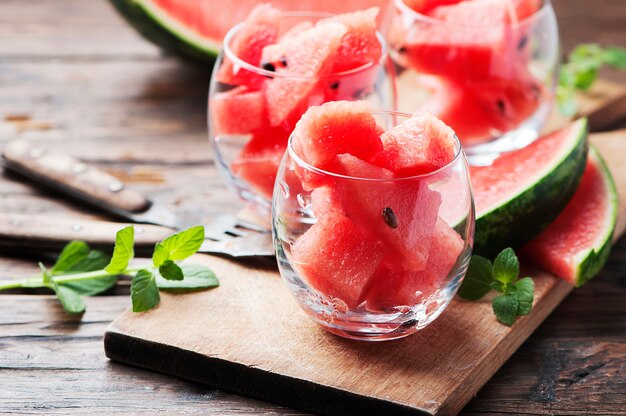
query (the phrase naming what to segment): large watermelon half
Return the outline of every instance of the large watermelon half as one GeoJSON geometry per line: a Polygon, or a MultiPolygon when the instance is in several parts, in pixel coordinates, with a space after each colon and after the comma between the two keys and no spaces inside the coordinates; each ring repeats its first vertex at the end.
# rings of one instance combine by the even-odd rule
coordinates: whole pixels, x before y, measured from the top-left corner
{"type": "Polygon", "coordinates": [[[577,286],[581,285],[591,278],[602,268],[610,253],[611,243],[617,217],[618,200],[616,188],[609,171],[597,151],[592,146],[590,150],[586,168],[580,185],[574,196],[552,224],[523,248],[524,252],[534,261],[545,269],[577,286]]]}
{"type": "Polygon", "coordinates": [[[492,166],[484,167],[471,167],[471,175],[477,214],[474,253],[492,257],[505,247],[518,247],[526,243],[550,224],[565,207],[576,191],[585,169],[588,147],[586,138],[588,131],[586,119],[581,119],[564,128],[544,137],[523,149],[506,154],[497,159],[492,166]]]}
{"type": "MultiPolygon", "coordinates": [[[[230,28],[245,19],[252,9],[264,1],[254,0],[110,0],[119,12],[146,38],[164,49],[192,59],[212,63],[219,52],[223,38],[230,28]]],[[[353,0],[349,1],[315,0],[272,0],[272,6],[287,11],[320,11],[332,13],[342,13],[375,6],[383,7],[387,4],[387,0],[353,0]]]]}

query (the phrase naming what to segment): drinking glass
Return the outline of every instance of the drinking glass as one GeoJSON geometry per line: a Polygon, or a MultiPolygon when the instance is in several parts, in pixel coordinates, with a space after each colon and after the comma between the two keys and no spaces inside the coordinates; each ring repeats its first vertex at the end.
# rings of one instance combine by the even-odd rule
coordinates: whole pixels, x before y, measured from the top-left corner
{"type": "MultiPolygon", "coordinates": [[[[413,112],[420,108],[426,108],[453,128],[461,140],[471,164],[489,164],[501,153],[525,147],[537,138],[551,111],[558,77],[559,57],[559,41],[556,17],[550,0],[494,0],[500,4],[516,6],[520,19],[507,8],[499,15],[494,9],[475,11],[481,18],[472,18],[470,11],[466,20],[447,12],[447,16],[440,11],[439,18],[416,12],[407,5],[410,1],[394,0],[394,13],[386,30],[392,58],[398,67],[399,110],[413,112]]],[[[486,2],[463,2],[446,8],[473,7],[486,2]]]]}
{"type": "MultiPolygon", "coordinates": [[[[282,278],[302,309],[316,322],[331,332],[347,338],[376,341],[401,338],[427,326],[441,314],[453,298],[467,270],[474,234],[474,206],[466,159],[457,138],[455,157],[450,163],[431,173],[407,178],[373,178],[371,169],[367,178],[345,176],[308,165],[295,151],[290,140],[279,170],[273,197],[272,218],[274,245],[282,278]]],[[[378,124],[387,129],[409,118],[408,114],[376,110],[374,114],[378,124]]]]}
{"type": "MultiPolygon", "coordinates": [[[[388,56],[387,45],[382,34],[377,31],[377,36],[382,48],[382,54],[378,61],[365,64],[357,68],[341,72],[308,77],[299,77],[273,71],[269,68],[250,64],[234,54],[230,45],[245,25],[241,23],[232,28],[225,37],[222,50],[215,64],[209,92],[209,134],[213,147],[218,170],[228,184],[244,200],[253,204],[263,216],[269,217],[274,180],[289,137],[301,115],[312,105],[319,105],[327,101],[346,100],[367,100],[376,108],[395,109],[395,94],[394,69],[388,56]],[[263,88],[240,95],[234,100],[228,98],[242,90],[240,85],[220,83],[216,75],[221,71],[236,71],[235,80],[256,77],[267,85],[273,82],[289,80],[291,89],[311,88],[311,92],[303,103],[279,125],[269,125],[264,122],[270,109],[262,107],[267,103],[268,108],[272,104],[266,101],[263,88]]],[[[331,15],[323,13],[303,12],[282,13],[280,20],[280,32],[284,33],[290,29],[313,24],[317,21],[331,15]]]]}

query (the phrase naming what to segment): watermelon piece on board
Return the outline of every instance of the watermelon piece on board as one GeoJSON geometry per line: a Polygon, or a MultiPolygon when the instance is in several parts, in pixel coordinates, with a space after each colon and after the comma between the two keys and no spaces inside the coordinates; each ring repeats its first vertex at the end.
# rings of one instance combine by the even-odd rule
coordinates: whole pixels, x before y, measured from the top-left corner
{"type": "Polygon", "coordinates": [[[342,24],[331,22],[322,25],[318,25],[302,32],[293,37],[285,38],[278,43],[264,48],[262,59],[264,63],[270,63],[275,70],[277,76],[265,82],[264,87],[270,124],[276,126],[286,123],[290,125],[302,115],[310,105],[320,104],[323,99],[323,92],[316,91],[320,78],[332,70],[332,65],[342,38],[347,33],[347,28],[342,24]],[[272,64],[276,60],[286,62],[286,66],[278,63],[272,64]]]}
{"type": "MultiPolygon", "coordinates": [[[[423,270],[427,262],[431,236],[434,229],[441,201],[441,194],[430,189],[426,180],[390,181],[375,181],[359,179],[337,179],[336,189],[347,216],[356,223],[366,228],[383,242],[386,255],[395,259],[399,267],[417,270],[423,270]]],[[[343,155],[338,159],[344,173],[354,178],[363,177],[384,178],[391,175],[390,171],[366,163],[351,155],[343,155]]]]}
{"type": "Polygon", "coordinates": [[[279,166],[286,148],[289,133],[279,128],[272,128],[260,131],[256,131],[237,157],[231,164],[231,170],[234,175],[249,184],[254,190],[267,199],[272,199],[273,188],[279,166]]]}
{"type": "MultiPolygon", "coordinates": [[[[369,163],[380,160],[383,153],[383,148],[379,134],[379,130],[368,103],[363,101],[339,101],[326,103],[320,106],[310,107],[298,122],[293,132],[292,141],[293,151],[305,162],[310,165],[322,170],[341,173],[337,160],[337,155],[347,153],[351,154],[369,163]]],[[[323,180],[322,175],[307,175],[303,172],[302,179],[306,189],[323,180]]]]}
{"type": "MultiPolygon", "coordinates": [[[[252,10],[244,22],[242,27],[230,43],[231,51],[234,55],[243,61],[255,66],[259,66],[263,48],[276,42],[278,38],[280,11],[273,8],[268,4],[260,4],[252,10]]],[[[240,68],[235,65],[225,56],[223,61],[217,73],[217,81],[232,85],[244,85],[258,90],[266,78],[245,68],[240,68]]]]}
{"type": "Polygon", "coordinates": [[[267,125],[267,116],[265,110],[265,100],[261,91],[251,91],[246,86],[241,86],[224,92],[216,93],[210,100],[209,107],[211,118],[210,122],[212,127],[217,135],[239,135],[248,134],[255,130],[258,130],[267,125]]]}
{"type": "Polygon", "coordinates": [[[350,308],[358,307],[363,289],[372,275],[378,268],[382,259],[382,244],[378,241],[364,228],[356,224],[345,216],[337,213],[330,213],[323,216],[301,236],[296,240],[292,248],[292,263],[306,281],[315,289],[327,297],[341,299],[350,308]]]}
{"type": "Polygon", "coordinates": [[[389,167],[398,177],[408,177],[428,173],[438,169],[451,162],[457,154],[455,132],[443,122],[426,111],[420,111],[410,118],[406,120],[401,124],[394,127],[381,135],[381,139],[384,149],[384,153],[389,167]]]}
{"type": "Polygon", "coordinates": [[[430,250],[426,267],[421,271],[408,271],[395,268],[393,262],[384,261],[383,265],[371,279],[365,291],[364,298],[367,302],[368,310],[387,310],[394,307],[403,306],[412,306],[425,301],[439,289],[454,267],[465,246],[463,239],[455,230],[439,218],[434,231],[430,239],[430,250]]]}
{"type": "Polygon", "coordinates": [[[545,230],[524,247],[523,252],[540,266],[576,286],[580,286],[597,274],[606,262],[610,253],[612,238],[616,223],[618,202],[617,193],[611,174],[597,151],[591,147],[582,180],[576,192],[565,208],[545,230]]]}

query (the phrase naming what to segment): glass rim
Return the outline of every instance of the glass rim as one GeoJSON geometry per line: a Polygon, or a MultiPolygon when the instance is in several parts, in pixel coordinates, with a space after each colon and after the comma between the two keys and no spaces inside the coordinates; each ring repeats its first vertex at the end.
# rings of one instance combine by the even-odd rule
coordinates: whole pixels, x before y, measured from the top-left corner
{"type": "MultiPolygon", "coordinates": [[[[240,22],[231,28],[225,36],[222,47],[224,55],[238,67],[244,68],[253,73],[273,78],[281,78],[307,81],[315,79],[320,79],[342,77],[356,74],[375,67],[386,62],[388,55],[388,47],[387,42],[383,34],[377,28],[376,36],[381,45],[381,55],[377,62],[372,61],[355,68],[343,71],[320,75],[314,78],[287,74],[283,74],[267,70],[257,65],[252,64],[243,60],[234,53],[230,47],[230,43],[232,42],[235,35],[245,26],[245,22],[240,22]]],[[[304,17],[317,18],[324,18],[338,15],[336,14],[321,12],[313,12],[304,11],[300,12],[281,12],[280,18],[304,17]]]]}
{"type": "MultiPolygon", "coordinates": [[[[443,24],[447,22],[440,19],[423,14],[412,9],[406,4],[404,0],[393,0],[395,7],[403,12],[413,15],[415,19],[425,23],[436,24],[443,24]]],[[[541,18],[548,10],[552,8],[551,0],[542,0],[543,2],[542,6],[532,14],[522,19],[517,21],[516,26],[522,25],[529,21],[537,20],[541,18]]],[[[461,28],[482,28],[489,25],[489,23],[480,23],[478,24],[465,24],[461,25],[461,28]]]]}
{"type": "MultiPolygon", "coordinates": [[[[407,177],[391,178],[369,178],[345,175],[338,173],[322,169],[312,165],[302,159],[296,152],[292,144],[293,133],[291,133],[288,140],[287,149],[288,154],[297,164],[306,169],[319,174],[346,180],[353,180],[377,183],[388,182],[397,182],[423,179],[431,177],[449,168],[453,165],[457,163],[463,153],[463,149],[458,136],[454,133],[455,151],[455,155],[449,162],[435,170],[427,173],[407,177]]],[[[414,115],[398,111],[373,109],[371,111],[373,115],[385,115],[409,118],[414,115]]]]}

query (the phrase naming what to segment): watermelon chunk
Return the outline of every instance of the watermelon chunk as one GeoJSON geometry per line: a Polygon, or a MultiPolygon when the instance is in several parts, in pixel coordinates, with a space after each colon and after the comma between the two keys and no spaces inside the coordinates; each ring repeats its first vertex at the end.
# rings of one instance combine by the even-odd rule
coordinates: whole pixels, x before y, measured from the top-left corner
{"type": "Polygon", "coordinates": [[[582,180],[576,192],[565,208],[551,224],[540,234],[524,247],[524,253],[542,267],[576,286],[580,286],[590,279],[603,267],[610,253],[612,237],[616,222],[618,201],[616,188],[610,173],[598,152],[591,147],[582,180]]]}
{"type": "Polygon", "coordinates": [[[404,0],[404,2],[408,7],[417,12],[423,14],[427,14],[437,7],[442,6],[459,3],[464,0],[404,0]]]}
{"type": "Polygon", "coordinates": [[[310,105],[320,104],[323,99],[323,94],[319,97],[315,97],[315,90],[321,76],[331,71],[334,59],[343,37],[347,31],[346,26],[332,21],[301,32],[293,37],[283,39],[278,43],[268,46],[263,49],[262,61],[269,63],[274,67],[277,76],[265,82],[264,87],[270,122],[274,127],[290,121],[289,117],[297,119],[310,105]],[[271,63],[284,60],[287,66],[271,63]]]}
{"type": "Polygon", "coordinates": [[[341,214],[333,213],[321,217],[309,230],[297,239],[292,248],[292,262],[307,282],[314,288],[328,297],[341,299],[350,308],[356,307],[360,302],[361,294],[367,282],[377,269],[382,259],[382,244],[378,241],[366,230],[341,214]]]}
{"type": "Polygon", "coordinates": [[[376,18],[380,10],[377,6],[366,10],[358,11],[350,13],[346,13],[321,20],[317,25],[322,25],[328,22],[334,22],[344,24],[349,31],[343,37],[337,53],[337,58],[334,60],[332,72],[335,73],[357,68],[371,62],[377,62],[381,59],[382,49],[381,44],[377,37],[377,27],[376,18]]]}
{"type": "Polygon", "coordinates": [[[481,167],[471,166],[470,171],[476,209],[476,227],[474,252],[489,257],[493,257],[504,248],[521,246],[544,229],[562,211],[576,191],[584,170],[587,156],[587,123],[585,119],[580,119],[569,126],[537,140],[525,148],[502,155],[490,166],[481,167]]]}
{"type": "MultiPolygon", "coordinates": [[[[390,258],[395,258],[402,267],[423,270],[427,262],[431,236],[434,230],[441,201],[441,194],[430,189],[426,180],[416,180],[406,181],[336,180],[336,188],[347,216],[356,223],[366,228],[384,243],[385,251],[390,258]]],[[[367,177],[384,178],[391,173],[383,168],[370,165],[350,155],[342,155],[339,161],[345,174],[354,177],[367,177]]]]}
{"type": "Polygon", "coordinates": [[[457,153],[455,135],[453,130],[428,112],[422,111],[381,135],[385,155],[389,167],[400,177],[408,177],[431,172],[444,166],[452,161],[457,153]]]}
{"type": "Polygon", "coordinates": [[[314,189],[311,193],[311,205],[315,216],[319,218],[329,213],[337,213],[345,215],[345,212],[341,203],[340,198],[332,184],[327,186],[321,186],[314,189]]]}
{"type": "Polygon", "coordinates": [[[437,291],[453,269],[465,246],[464,241],[458,233],[441,219],[437,219],[436,227],[430,239],[430,250],[427,265],[423,271],[406,271],[394,267],[394,263],[385,261],[383,265],[371,279],[364,294],[368,309],[375,310],[386,310],[390,308],[401,306],[411,306],[425,301],[437,291]]]}
{"type": "Polygon", "coordinates": [[[297,155],[305,162],[319,169],[338,173],[337,155],[347,153],[351,154],[369,163],[379,160],[382,156],[383,148],[379,134],[379,130],[368,103],[363,101],[352,102],[344,101],[329,102],[317,107],[310,107],[297,124],[292,136],[292,146],[297,155]]]}
{"type": "MultiPolygon", "coordinates": [[[[263,48],[276,42],[278,38],[280,11],[273,8],[268,4],[260,4],[253,9],[244,22],[243,26],[229,45],[233,54],[245,62],[255,66],[259,65],[263,48]]],[[[232,85],[244,85],[258,89],[265,80],[264,76],[243,68],[236,67],[225,55],[223,62],[217,73],[217,81],[232,85]]]]}
{"type": "Polygon", "coordinates": [[[255,130],[263,128],[266,123],[265,102],[262,92],[258,91],[250,91],[246,86],[241,86],[228,91],[215,94],[210,100],[209,109],[211,116],[211,125],[217,135],[235,135],[248,134],[255,130]]]}

